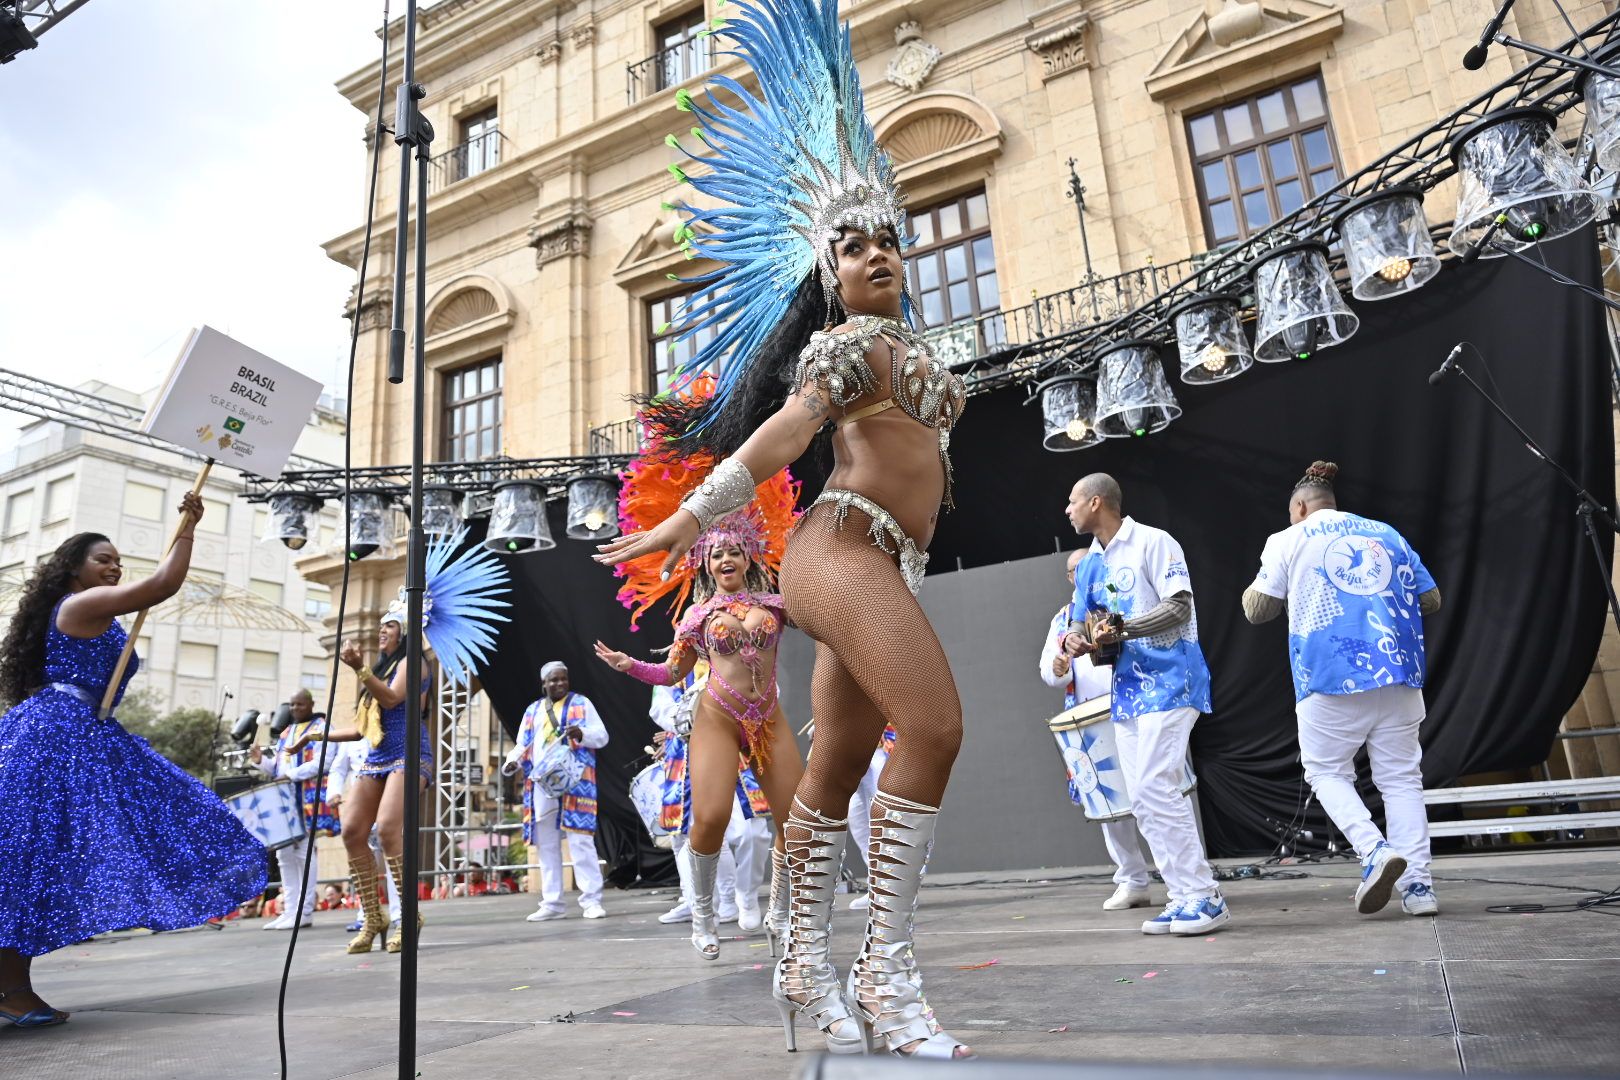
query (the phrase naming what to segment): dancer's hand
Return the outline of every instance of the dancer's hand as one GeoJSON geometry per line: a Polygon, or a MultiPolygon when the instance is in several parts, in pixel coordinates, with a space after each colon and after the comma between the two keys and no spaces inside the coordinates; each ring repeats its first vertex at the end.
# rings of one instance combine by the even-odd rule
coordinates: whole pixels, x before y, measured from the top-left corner
{"type": "Polygon", "coordinates": [[[183,532],[194,528],[204,515],[205,507],[201,498],[197,493],[188,491],[183,495],[179,510],[182,517],[185,521],[183,532]]]}
{"type": "Polygon", "coordinates": [[[635,661],[625,653],[611,649],[598,639],[594,645],[597,657],[617,671],[623,673],[629,671],[635,661]]]}
{"type": "Polygon", "coordinates": [[[357,641],[353,639],[345,641],[340,651],[339,658],[341,662],[355,670],[361,668],[363,658],[357,641]]]}
{"type": "Polygon", "coordinates": [[[666,580],[695,542],[699,534],[697,518],[689,511],[679,510],[650,530],[621,536],[600,545],[593,559],[604,565],[615,566],[644,556],[662,551],[668,553],[661,569],[661,576],[666,580]]]}

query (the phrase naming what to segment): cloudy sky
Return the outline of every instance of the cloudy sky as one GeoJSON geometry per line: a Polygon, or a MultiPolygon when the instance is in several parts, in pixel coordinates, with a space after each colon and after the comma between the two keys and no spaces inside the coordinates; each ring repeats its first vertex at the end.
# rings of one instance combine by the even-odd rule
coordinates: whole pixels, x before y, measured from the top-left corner
{"type": "MultiPolygon", "coordinates": [[[[334,81],[380,55],[381,0],[324,0],[314,5],[271,0],[95,0],[72,14],[0,73],[0,366],[70,385],[94,377],[142,391],[162,378],[190,327],[205,322],[334,387],[347,354],[347,323],[340,317],[353,272],[325,258],[320,243],[362,223],[368,160],[361,140],[366,118],[335,91],[334,81]]],[[[0,411],[0,450],[10,445],[21,417],[0,411]]]]}

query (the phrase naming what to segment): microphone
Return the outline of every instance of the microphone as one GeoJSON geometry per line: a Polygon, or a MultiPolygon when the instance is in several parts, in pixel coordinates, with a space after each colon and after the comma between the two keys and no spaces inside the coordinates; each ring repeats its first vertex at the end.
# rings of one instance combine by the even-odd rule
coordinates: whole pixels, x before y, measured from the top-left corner
{"type": "Polygon", "coordinates": [[[1433,386],[1438,385],[1447,375],[1451,374],[1456,370],[1457,362],[1464,347],[1464,343],[1458,343],[1451,351],[1440,367],[1428,377],[1428,385],[1433,386]]]}
{"type": "Polygon", "coordinates": [[[1483,67],[1486,61],[1489,47],[1501,28],[1509,11],[1516,0],[1505,0],[1485,28],[1477,45],[1469,49],[1463,60],[1463,67],[1468,70],[1478,70],[1483,67]]]}
{"type": "Polygon", "coordinates": [[[1462,265],[1468,265],[1477,260],[1494,239],[1495,234],[1508,220],[1507,212],[1502,212],[1495,217],[1477,242],[1468,249],[1462,256],[1460,260],[1462,265]]]}

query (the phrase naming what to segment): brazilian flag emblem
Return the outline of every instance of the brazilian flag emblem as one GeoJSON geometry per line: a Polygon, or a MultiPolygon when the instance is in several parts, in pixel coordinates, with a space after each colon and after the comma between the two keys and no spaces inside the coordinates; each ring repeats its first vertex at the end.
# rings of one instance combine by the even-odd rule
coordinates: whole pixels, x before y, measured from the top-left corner
{"type": "Polygon", "coordinates": [[[227,417],[224,422],[224,426],[228,431],[239,434],[243,431],[245,426],[244,421],[236,417],[227,417]]]}

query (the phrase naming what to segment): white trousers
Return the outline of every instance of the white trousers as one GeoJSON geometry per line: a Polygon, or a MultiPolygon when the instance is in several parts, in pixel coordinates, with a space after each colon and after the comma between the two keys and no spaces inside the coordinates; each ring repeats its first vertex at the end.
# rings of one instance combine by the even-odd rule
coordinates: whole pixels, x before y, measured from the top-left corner
{"type": "Polygon", "coordinates": [[[1405,686],[1391,686],[1345,695],[1311,694],[1296,705],[1303,770],[1318,802],[1364,860],[1385,837],[1372,822],[1369,810],[1356,791],[1354,757],[1365,743],[1374,782],[1383,797],[1389,844],[1407,860],[1408,867],[1398,883],[1403,888],[1413,883],[1432,884],[1427,814],[1423,798],[1419,728],[1426,712],[1421,690],[1405,686]]]}
{"type": "Polygon", "coordinates": [[[740,905],[750,898],[757,900],[770,857],[765,853],[771,839],[770,828],[765,818],[757,815],[747,819],[742,812],[740,801],[734,799],[732,816],[726,832],[726,846],[731,849],[735,864],[735,876],[734,891],[740,905]]]}
{"type": "MultiPolygon", "coordinates": [[[[735,908],[735,896],[737,889],[737,865],[729,842],[723,842],[716,874],[716,914],[729,913],[735,908]]],[[[689,837],[682,832],[673,835],[673,849],[681,887],[683,902],[690,908],[693,898],[691,872],[682,853],[689,844],[689,837]]]]}
{"type": "Polygon", "coordinates": [[[399,890],[385,859],[377,826],[373,825],[368,840],[369,846],[380,875],[385,883],[387,897],[389,905],[389,915],[391,922],[398,922],[401,918],[401,903],[399,890]]]}
{"type": "Polygon", "coordinates": [[[862,778],[851,799],[848,815],[848,828],[851,840],[846,850],[846,862],[852,865],[855,857],[865,866],[871,831],[870,820],[872,802],[876,795],[878,779],[884,763],[874,755],[874,760],[862,778]]]}
{"type": "Polygon", "coordinates": [[[306,866],[305,847],[308,839],[301,839],[296,842],[277,849],[275,854],[281,877],[284,913],[290,916],[295,912],[301,912],[300,920],[310,918],[314,909],[316,894],[316,885],[312,874],[307,881],[305,875],[306,866]]]}
{"type": "Polygon", "coordinates": [[[535,790],[535,815],[533,821],[541,873],[541,909],[557,912],[565,910],[562,900],[563,878],[561,848],[565,840],[568,845],[581,907],[585,908],[602,903],[603,878],[593,835],[562,831],[558,828],[559,800],[542,792],[535,790]]]}
{"type": "Polygon", "coordinates": [[[1141,851],[1140,836],[1135,820],[1130,816],[1101,824],[1105,845],[1110,857],[1116,868],[1113,879],[1117,885],[1128,885],[1134,888],[1147,890],[1151,883],[1150,868],[1141,851]]]}
{"type": "Polygon", "coordinates": [[[1199,714],[1190,707],[1113,720],[1117,746],[1138,830],[1148,844],[1172,901],[1193,901],[1218,894],[1218,888],[1207,860],[1190,799],[1181,791],[1191,729],[1199,714]]]}

